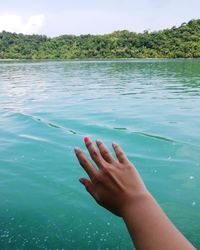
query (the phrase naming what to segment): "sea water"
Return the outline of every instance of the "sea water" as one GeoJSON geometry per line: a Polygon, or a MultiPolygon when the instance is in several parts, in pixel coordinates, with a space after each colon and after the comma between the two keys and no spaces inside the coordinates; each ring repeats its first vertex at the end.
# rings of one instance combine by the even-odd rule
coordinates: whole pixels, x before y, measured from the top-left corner
{"type": "Polygon", "coordinates": [[[113,215],[99,206],[95,202],[77,180],[86,175],[79,165],[73,151],[75,145],[84,149],[83,137],[88,134],[93,140],[100,139],[104,141],[110,149],[113,141],[117,142],[123,147],[129,158],[136,166],[150,191],[173,222],[195,246],[200,249],[200,89],[200,60],[113,60],[109,61],[0,61],[0,249],[39,249],[100,250],[132,249],[132,243],[122,219],[113,215]]]}

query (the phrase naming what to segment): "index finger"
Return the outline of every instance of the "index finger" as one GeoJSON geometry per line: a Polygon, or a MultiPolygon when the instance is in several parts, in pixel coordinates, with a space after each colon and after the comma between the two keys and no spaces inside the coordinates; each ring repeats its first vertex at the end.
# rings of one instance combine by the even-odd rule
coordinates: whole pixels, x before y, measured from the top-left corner
{"type": "Polygon", "coordinates": [[[86,156],[81,149],[80,149],[76,147],[74,150],[81,166],[82,166],[92,181],[96,175],[97,171],[94,166],[86,156]]]}

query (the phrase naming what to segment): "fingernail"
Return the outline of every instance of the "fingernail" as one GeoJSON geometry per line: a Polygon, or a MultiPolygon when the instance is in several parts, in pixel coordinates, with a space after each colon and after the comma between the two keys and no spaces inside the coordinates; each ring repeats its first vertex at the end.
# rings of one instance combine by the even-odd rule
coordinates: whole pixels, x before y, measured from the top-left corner
{"type": "Polygon", "coordinates": [[[77,147],[74,148],[75,153],[77,153],[81,150],[77,147]]]}
{"type": "Polygon", "coordinates": [[[98,144],[101,144],[102,142],[102,141],[98,139],[99,140],[96,140],[97,145],[98,144]]]}
{"type": "Polygon", "coordinates": [[[90,138],[89,140],[89,137],[84,137],[84,141],[85,143],[89,142],[90,138]]]}
{"type": "Polygon", "coordinates": [[[112,143],[113,147],[117,147],[119,145],[115,142],[112,143]]]}

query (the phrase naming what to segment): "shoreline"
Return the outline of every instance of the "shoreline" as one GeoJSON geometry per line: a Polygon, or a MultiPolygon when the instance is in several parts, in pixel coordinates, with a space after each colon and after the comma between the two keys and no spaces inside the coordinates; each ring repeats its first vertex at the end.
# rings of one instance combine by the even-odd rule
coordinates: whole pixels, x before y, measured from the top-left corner
{"type": "Polygon", "coordinates": [[[0,59],[0,62],[5,61],[121,61],[125,60],[129,61],[134,60],[199,60],[200,58],[200,57],[196,58],[190,57],[192,58],[170,58],[166,57],[158,58],[151,58],[145,57],[147,58],[83,58],[65,59],[58,59],[60,58],[54,59],[45,59],[47,58],[41,59],[23,59],[25,58],[19,59],[7,58],[5,59],[0,59]]]}

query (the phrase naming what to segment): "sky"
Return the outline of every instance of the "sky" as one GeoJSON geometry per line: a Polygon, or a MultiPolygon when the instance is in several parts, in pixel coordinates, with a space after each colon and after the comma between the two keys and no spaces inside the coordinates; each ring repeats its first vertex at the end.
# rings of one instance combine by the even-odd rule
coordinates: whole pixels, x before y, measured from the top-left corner
{"type": "Polygon", "coordinates": [[[196,19],[200,18],[200,0],[126,0],[42,0],[35,0],[31,1],[23,0],[0,0],[0,32],[4,30],[5,31],[28,34],[42,34],[53,37],[65,34],[73,34],[77,35],[84,34],[103,34],[110,33],[117,30],[127,30],[135,32],[142,32],[145,30],[154,31],[175,26],[180,26],[183,22],[187,22],[192,19],[196,19]]]}

